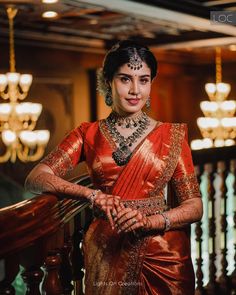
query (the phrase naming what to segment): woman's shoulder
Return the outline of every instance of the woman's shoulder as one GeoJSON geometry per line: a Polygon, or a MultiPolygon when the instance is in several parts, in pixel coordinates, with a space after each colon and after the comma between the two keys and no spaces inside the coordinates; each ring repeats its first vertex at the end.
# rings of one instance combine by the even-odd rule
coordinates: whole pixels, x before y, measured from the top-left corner
{"type": "Polygon", "coordinates": [[[83,133],[86,133],[88,129],[95,128],[97,128],[99,121],[89,122],[85,121],[85,122],[80,123],[80,125],[79,125],[73,130],[78,131],[79,131],[83,133]]]}
{"type": "Polygon", "coordinates": [[[156,129],[159,135],[161,135],[163,139],[165,138],[169,140],[175,138],[179,138],[181,141],[183,138],[187,138],[188,134],[187,128],[187,124],[186,123],[182,123],[164,122],[157,122],[157,127],[156,129]]]}

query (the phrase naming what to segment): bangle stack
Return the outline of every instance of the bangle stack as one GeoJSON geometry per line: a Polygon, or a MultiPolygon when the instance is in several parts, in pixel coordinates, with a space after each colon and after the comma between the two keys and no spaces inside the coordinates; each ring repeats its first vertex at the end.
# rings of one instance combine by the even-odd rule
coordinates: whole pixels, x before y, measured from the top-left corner
{"type": "Polygon", "coordinates": [[[90,202],[92,207],[93,207],[95,199],[96,199],[98,192],[101,192],[101,190],[93,190],[95,191],[91,191],[93,192],[87,196],[87,198],[90,202]]]}
{"type": "Polygon", "coordinates": [[[166,214],[165,212],[159,214],[164,218],[165,224],[164,231],[166,231],[170,230],[171,226],[171,224],[170,220],[166,214]]]}

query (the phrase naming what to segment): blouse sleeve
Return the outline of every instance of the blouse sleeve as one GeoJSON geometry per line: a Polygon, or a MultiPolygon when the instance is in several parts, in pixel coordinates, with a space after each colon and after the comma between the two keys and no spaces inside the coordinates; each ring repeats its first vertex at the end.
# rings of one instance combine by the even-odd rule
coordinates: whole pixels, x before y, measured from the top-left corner
{"type": "Polygon", "coordinates": [[[76,166],[81,159],[82,155],[83,145],[83,125],[79,126],[81,127],[76,128],[69,133],[56,148],[49,153],[41,162],[42,163],[47,165],[51,168],[55,175],[62,177],[76,166]]]}
{"type": "Polygon", "coordinates": [[[178,203],[180,203],[185,200],[192,198],[199,197],[201,197],[199,186],[197,179],[194,172],[194,167],[190,148],[186,140],[184,140],[182,147],[182,149],[178,162],[177,166],[172,177],[172,183],[176,194],[178,199],[178,203]]]}

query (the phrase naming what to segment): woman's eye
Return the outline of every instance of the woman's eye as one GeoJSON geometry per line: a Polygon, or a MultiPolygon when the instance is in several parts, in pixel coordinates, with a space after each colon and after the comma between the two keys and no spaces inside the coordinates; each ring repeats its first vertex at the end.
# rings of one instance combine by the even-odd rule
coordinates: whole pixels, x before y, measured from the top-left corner
{"type": "Polygon", "coordinates": [[[127,77],[121,77],[121,81],[125,83],[127,83],[130,79],[127,77]]]}
{"type": "Polygon", "coordinates": [[[142,79],[139,81],[143,84],[147,84],[149,81],[149,79],[145,78],[146,79],[142,79]]]}

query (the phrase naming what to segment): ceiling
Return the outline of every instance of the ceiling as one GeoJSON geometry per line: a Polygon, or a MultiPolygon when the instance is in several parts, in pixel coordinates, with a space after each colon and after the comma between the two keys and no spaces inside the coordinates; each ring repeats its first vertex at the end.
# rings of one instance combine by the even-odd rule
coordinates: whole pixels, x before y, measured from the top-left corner
{"type": "Polygon", "coordinates": [[[228,11],[236,13],[236,1],[224,0],[199,1],[189,0],[139,0],[135,1],[125,0],[60,0],[55,4],[43,4],[41,0],[0,1],[0,42],[7,42],[8,34],[8,22],[5,7],[13,4],[19,9],[14,21],[15,29],[15,42],[20,44],[34,45],[81,51],[102,52],[118,40],[129,37],[136,38],[153,48],[161,49],[186,50],[196,48],[202,48],[213,47],[217,45],[225,46],[236,44],[236,25],[232,26],[227,24],[213,24],[210,20],[210,11],[228,11]],[[45,10],[53,10],[57,12],[58,16],[52,19],[43,19],[41,15],[45,10]]]}

